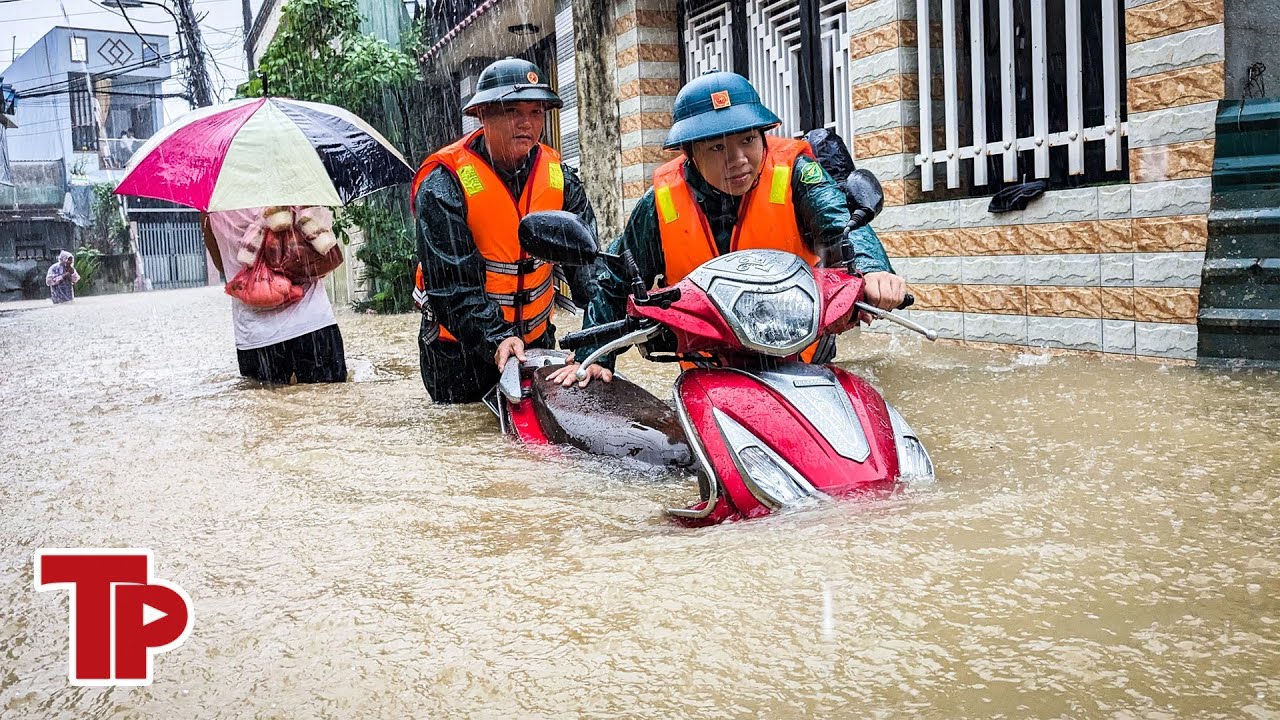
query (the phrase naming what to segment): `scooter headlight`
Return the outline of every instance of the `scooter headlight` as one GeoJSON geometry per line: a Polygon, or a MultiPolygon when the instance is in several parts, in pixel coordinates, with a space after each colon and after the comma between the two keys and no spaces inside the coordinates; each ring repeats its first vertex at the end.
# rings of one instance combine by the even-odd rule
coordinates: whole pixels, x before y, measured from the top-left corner
{"type": "Polygon", "coordinates": [[[784,507],[794,505],[808,496],[790,477],[787,472],[774,461],[763,449],[757,446],[751,446],[739,450],[738,455],[743,469],[759,491],[760,499],[776,506],[784,507]]]}
{"type": "Polygon", "coordinates": [[[930,481],[934,479],[934,468],[927,452],[916,434],[894,407],[888,406],[898,457],[900,478],[906,479],[930,481]]]}
{"type": "Polygon", "coordinates": [[[788,355],[801,349],[815,340],[817,332],[817,302],[815,294],[811,294],[799,284],[776,291],[747,290],[738,285],[722,282],[717,283],[712,295],[729,323],[744,344],[771,355],[788,355]]]}
{"type": "Polygon", "coordinates": [[[760,502],[774,509],[793,506],[807,498],[822,495],[819,491],[788,463],[774,452],[759,438],[719,409],[713,409],[713,416],[728,447],[735,457],[735,463],[740,475],[750,491],[760,502]]]}

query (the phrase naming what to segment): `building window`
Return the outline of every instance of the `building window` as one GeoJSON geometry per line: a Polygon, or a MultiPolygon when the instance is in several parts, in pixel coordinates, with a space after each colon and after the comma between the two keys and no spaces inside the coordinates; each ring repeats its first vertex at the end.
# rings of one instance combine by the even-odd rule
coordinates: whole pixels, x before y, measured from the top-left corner
{"type": "Polygon", "coordinates": [[[15,245],[14,258],[20,260],[25,259],[38,260],[43,259],[48,253],[45,243],[39,240],[20,239],[16,241],[15,245]]]}
{"type": "Polygon", "coordinates": [[[74,63],[82,63],[87,61],[87,38],[82,36],[72,36],[70,40],[70,60],[74,63]]]}
{"type": "Polygon", "coordinates": [[[68,95],[70,106],[73,147],[74,151],[96,151],[98,147],[96,126],[93,110],[93,100],[89,92],[85,74],[68,73],[69,91],[68,95]]]}
{"type": "Polygon", "coordinates": [[[927,192],[940,185],[977,195],[994,193],[1005,185],[1040,179],[1057,188],[1127,180],[1125,71],[1123,33],[1123,6],[1119,0],[929,0],[918,3],[917,27],[934,29],[919,33],[921,151],[915,161],[922,169],[922,189],[927,192]]]}
{"type": "Polygon", "coordinates": [[[681,6],[682,62],[686,81],[703,73],[716,70],[734,71],[748,78],[761,94],[762,101],[783,120],[775,134],[794,137],[818,127],[833,129],[848,141],[854,128],[849,95],[850,38],[846,0],[747,0],[743,2],[687,0],[681,6]]]}

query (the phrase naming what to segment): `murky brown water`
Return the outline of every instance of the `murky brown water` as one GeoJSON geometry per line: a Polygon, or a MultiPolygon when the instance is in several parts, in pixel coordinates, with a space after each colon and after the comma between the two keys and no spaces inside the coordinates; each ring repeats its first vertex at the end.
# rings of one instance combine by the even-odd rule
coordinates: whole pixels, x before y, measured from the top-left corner
{"type": "MultiPolygon", "coordinates": [[[[356,383],[267,390],[236,376],[227,299],[214,289],[99,298],[0,316],[0,509],[0,715],[5,718],[610,717],[1277,717],[1280,713],[1280,375],[938,347],[872,337],[845,346],[850,367],[869,376],[926,439],[940,479],[890,500],[840,504],[756,522],[690,532],[667,523],[659,509],[694,497],[682,478],[654,478],[582,456],[541,457],[500,437],[487,410],[432,407],[418,381],[412,317],[340,316],[356,383]],[[32,557],[37,547],[151,547],[159,576],[183,586],[195,601],[195,631],[180,649],[158,656],[152,687],[107,689],[67,687],[67,594],[33,592],[32,557]]],[[[629,356],[623,371],[666,397],[672,371],[629,356]]]]}

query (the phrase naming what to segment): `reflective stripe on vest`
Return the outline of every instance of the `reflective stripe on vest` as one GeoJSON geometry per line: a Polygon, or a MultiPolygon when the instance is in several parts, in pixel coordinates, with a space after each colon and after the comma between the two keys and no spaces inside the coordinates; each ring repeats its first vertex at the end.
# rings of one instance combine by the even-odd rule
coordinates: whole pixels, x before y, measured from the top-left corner
{"type": "Polygon", "coordinates": [[[421,263],[417,263],[415,270],[413,300],[416,309],[421,313],[427,306],[427,296],[423,271],[421,263]]]}
{"type": "MultiPolygon", "coordinates": [[[[414,180],[410,197],[416,197],[419,186],[436,167],[445,167],[455,176],[464,192],[468,224],[479,252],[485,262],[485,293],[499,304],[505,321],[519,325],[524,341],[533,342],[545,332],[554,297],[551,265],[529,258],[520,249],[517,232],[520,220],[530,212],[564,209],[564,178],[559,156],[554,149],[540,143],[531,173],[520,199],[514,197],[485,159],[470,149],[471,143],[482,133],[481,129],[436,152],[423,162],[414,180]]],[[[443,326],[440,337],[453,342],[457,339],[443,326]]]]}
{"type": "MultiPolygon", "coordinates": [[[[819,258],[806,246],[796,219],[791,181],[792,167],[801,155],[814,157],[807,141],[766,136],[766,150],[757,184],[742,199],[730,247],[731,251],[750,249],[774,249],[792,252],[815,266],[819,258]]],[[[660,167],[654,174],[654,194],[660,235],[665,262],[664,274],[667,284],[675,284],[700,265],[719,254],[715,239],[684,175],[685,156],[681,156],[660,167]]]]}

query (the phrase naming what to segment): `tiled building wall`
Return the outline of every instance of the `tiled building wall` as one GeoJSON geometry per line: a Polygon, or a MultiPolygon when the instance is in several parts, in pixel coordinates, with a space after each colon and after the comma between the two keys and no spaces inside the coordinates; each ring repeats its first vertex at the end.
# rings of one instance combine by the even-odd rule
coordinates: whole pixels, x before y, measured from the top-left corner
{"type": "Polygon", "coordinates": [[[859,164],[884,178],[888,207],[874,224],[899,271],[911,283],[919,302],[908,314],[953,339],[1187,359],[1195,358],[1199,284],[1207,238],[1216,102],[1223,97],[1223,0],[1125,0],[1130,184],[1049,192],[1022,212],[990,215],[985,198],[930,202],[920,193],[914,155],[919,149],[914,2],[899,0],[851,0],[849,13],[857,31],[850,43],[855,63],[853,95],[857,133],[853,143],[859,164]]]}
{"type": "MultiPolygon", "coordinates": [[[[886,210],[874,224],[899,271],[912,284],[919,301],[909,313],[950,339],[1187,359],[1195,358],[1200,275],[1206,246],[1216,102],[1224,96],[1224,0],[1125,0],[1125,18],[1130,184],[1048,192],[1023,212],[989,215],[985,198],[932,201],[921,191],[915,157],[919,150],[919,78],[915,0],[849,0],[852,103],[855,129],[850,144],[860,167],[875,171],[886,189],[886,210]]],[[[680,82],[676,0],[617,0],[613,3],[622,163],[620,182],[626,216],[647,188],[654,168],[672,156],[661,149],[680,82]]]]}
{"type": "Polygon", "coordinates": [[[649,186],[653,171],[672,156],[661,149],[671,122],[671,114],[674,98],[681,85],[677,23],[676,0],[618,0],[614,6],[617,60],[618,112],[621,147],[621,178],[624,215],[628,215],[649,186]]]}

